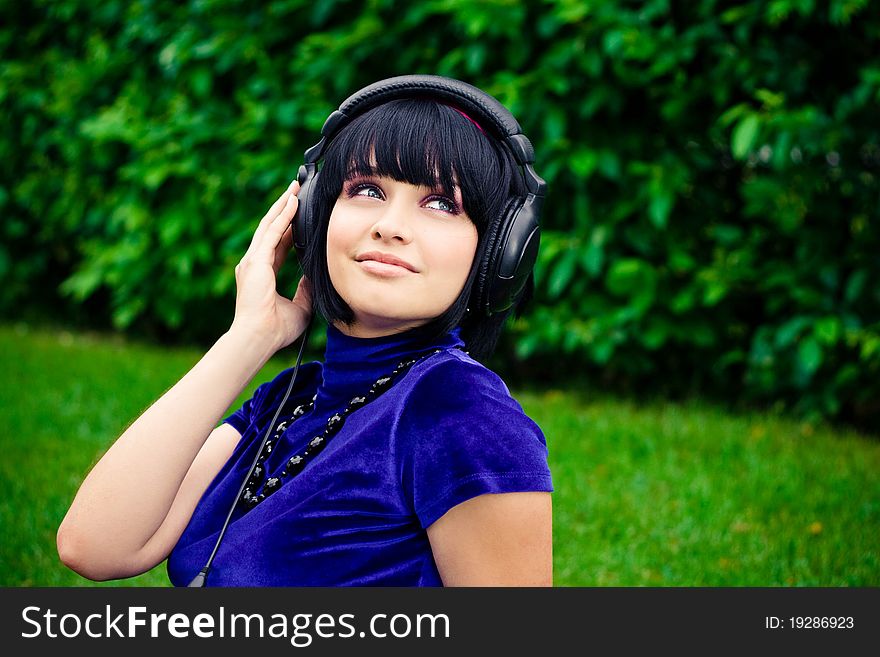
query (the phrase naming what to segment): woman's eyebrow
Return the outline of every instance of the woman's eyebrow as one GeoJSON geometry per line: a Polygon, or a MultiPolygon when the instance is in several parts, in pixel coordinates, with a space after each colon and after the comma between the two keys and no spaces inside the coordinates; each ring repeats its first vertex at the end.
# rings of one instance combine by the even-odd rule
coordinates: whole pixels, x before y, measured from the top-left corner
{"type": "Polygon", "coordinates": [[[346,179],[350,179],[359,176],[377,176],[377,170],[372,167],[366,169],[355,164],[350,167],[346,172],[345,177],[346,179]]]}
{"type": "Polygon", "coordinates": [[[442,193],[457,198],[461,198],[461,187],[457,184],[454,183],[449,187],[444,186],[439,180],[435,185],[429,187],[436,193],[442,193]]]}

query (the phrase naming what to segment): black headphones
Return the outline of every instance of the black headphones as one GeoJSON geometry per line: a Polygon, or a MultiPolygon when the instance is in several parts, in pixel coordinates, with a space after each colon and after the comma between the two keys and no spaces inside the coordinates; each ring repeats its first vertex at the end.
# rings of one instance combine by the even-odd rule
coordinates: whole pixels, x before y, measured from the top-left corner
{"type": "Polygon", "coordinates": [[[534,149],[513,115],[492,96],[473,86],[455,79],[430,75],[409,75],[394,77],[374,83],[349,96],[326,120],[321,131],[321,141],[305,151],[303,165],[299,168],[298,179],[300,185],[298,209],[293,221],[294,247],[302,263],[307,245],[314,237],[316,223],[312,197],[315,183],[319,176],[318,163],[333,137],[356,117],[377,106],[400,98],[430,98],[458,109],[473,119],[479,127],[505,145],[523,171],[527,194],[512,198],[499,219],[488,227],[469,305],[471,309],[488,316],[508,310],[521,295],[536,261],[540,238],[539,217],[547,184],[533,170],[534,149]]]}

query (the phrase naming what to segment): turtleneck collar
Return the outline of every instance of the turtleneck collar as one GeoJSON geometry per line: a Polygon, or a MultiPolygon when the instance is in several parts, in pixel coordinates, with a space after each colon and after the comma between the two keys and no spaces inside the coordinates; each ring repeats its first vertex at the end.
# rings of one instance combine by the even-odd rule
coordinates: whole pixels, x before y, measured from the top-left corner
{"type": "Polygon", "coordinates": [[[364,395],[378,378],[390,374],[402,360],[435,348],[448,349],[463,345],[458,327],[438,339],[425,327],[419,327],[400,333],[373,338],[357,338],[346,335],[332,325],[328,325],[325,356],[322,368],[323,381],[318,388],[314,411],[328,410],[339,411],[355,396],[364,395]]]}

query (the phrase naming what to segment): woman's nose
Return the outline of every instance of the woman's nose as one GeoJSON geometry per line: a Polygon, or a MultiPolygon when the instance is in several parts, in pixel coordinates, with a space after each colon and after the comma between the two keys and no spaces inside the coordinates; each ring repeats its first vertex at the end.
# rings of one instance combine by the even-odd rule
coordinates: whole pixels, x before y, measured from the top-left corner
{"type": "Polygon", "coordinates": [[[412,239],[411,215],[408,208],[402,203],[386,202],[381,213],[371,228],[371,235],[374,239],[386,241],[397,241],[403,243],[409,243],[412,239]]]}

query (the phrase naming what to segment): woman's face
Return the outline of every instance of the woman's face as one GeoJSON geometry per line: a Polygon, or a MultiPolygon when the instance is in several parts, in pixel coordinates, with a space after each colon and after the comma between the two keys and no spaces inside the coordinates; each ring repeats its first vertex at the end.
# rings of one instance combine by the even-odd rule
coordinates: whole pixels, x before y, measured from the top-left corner
{"type": "Polygon", "coordinates": [[[345,182],[330,217],[327,238],[327,259],[330,278],[337,292],[354,312],[355,320],[351,327],[338,323],[337,328],[355,337],[378,337],[423,325],[445,312],[460,294],[467,279],[476,250],[478,239],[477,229],[463,210],[461,198],[450,198],[435,190],[397,181],[390,178],[373,176],[355,178],[345,182]]]}

